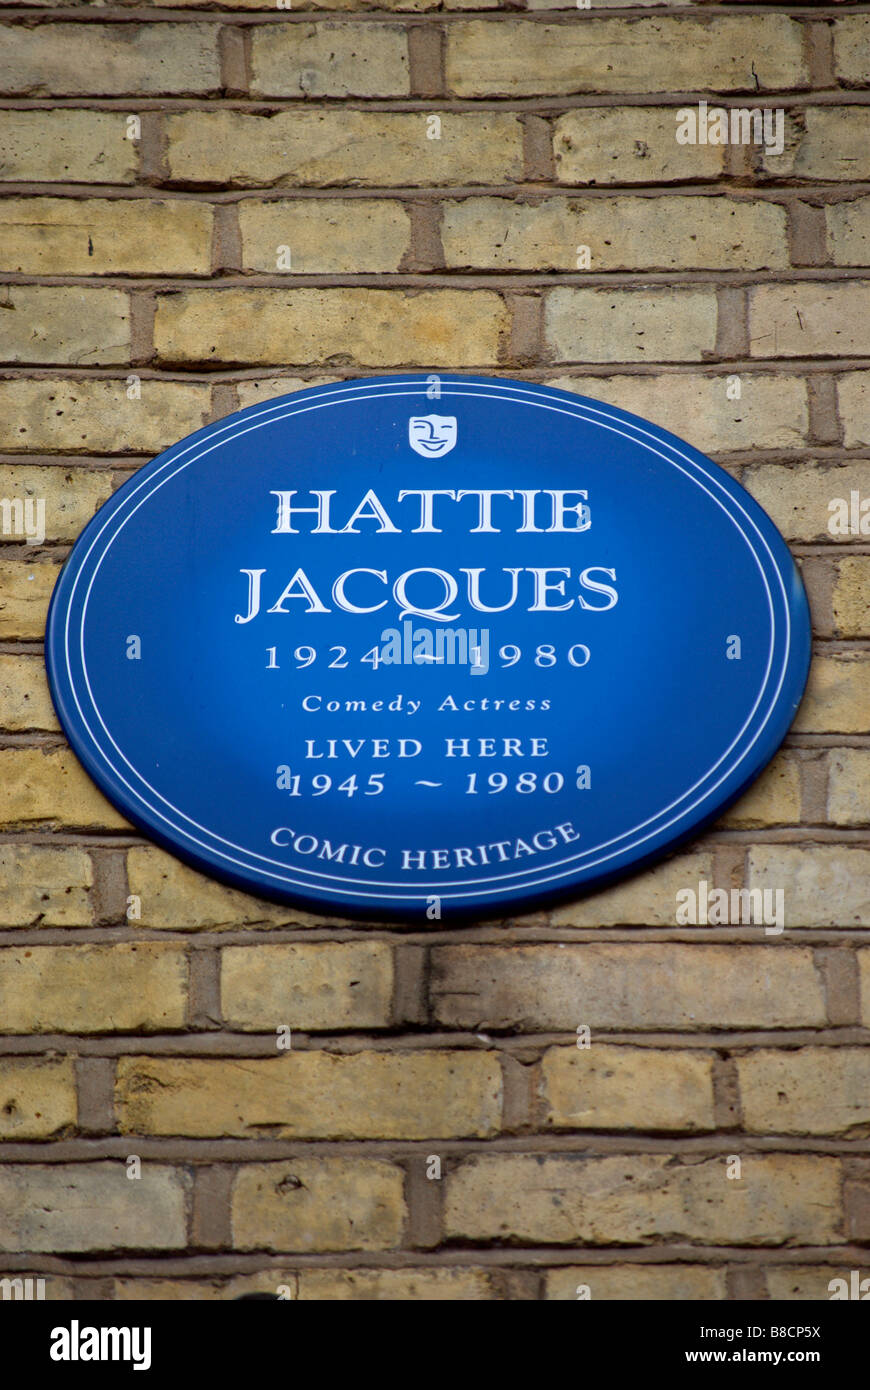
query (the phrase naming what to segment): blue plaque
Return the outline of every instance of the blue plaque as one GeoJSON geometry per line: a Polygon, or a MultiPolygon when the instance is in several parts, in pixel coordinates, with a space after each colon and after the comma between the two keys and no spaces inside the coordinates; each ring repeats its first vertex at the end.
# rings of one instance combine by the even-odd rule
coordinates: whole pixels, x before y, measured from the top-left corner
{"type": "Polygon", "coordinates": [[[57,583],[48,620],[47,659],[53,699],[71,745],[94,780],[123,814],[178,857],[244,890],[326,912],[385,918],[454,913],[500,916],[596,887],[663,855],[713,820],[761,773],[790,727],[806,682],[811,638],[805,593],[789,551],[767,514],[722,469],[673,435],[619,409],[558,390],[507,379],[411,375],[362,380],[303,391],[246,409],[193,434],[145,466],[103,506],[81,535],[57,583]]]}

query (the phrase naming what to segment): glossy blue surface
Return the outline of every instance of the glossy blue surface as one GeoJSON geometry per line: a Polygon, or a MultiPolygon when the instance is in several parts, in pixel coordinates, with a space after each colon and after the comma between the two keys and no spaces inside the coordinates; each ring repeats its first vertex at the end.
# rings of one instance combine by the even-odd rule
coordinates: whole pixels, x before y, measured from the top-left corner
{"type": "Polygon", "coordinates": [[[152,838],[205,872],[253,892],[333,912],[379,918],[456,912],[495,916],[588,889],[660,856],[718,815],[764,769],[792,722],[807,679],[810,641],[807,599],[788,549],[764,511],[722,469],[673,435],[613,407],[529,382],[444,375],[361,380],[300,392],[247,409],[193,434],[146,466],[103,506],[78,541],[56,587],[49,616],[47,659],[53,699],[75,753],[107,796],[152,838]]]}

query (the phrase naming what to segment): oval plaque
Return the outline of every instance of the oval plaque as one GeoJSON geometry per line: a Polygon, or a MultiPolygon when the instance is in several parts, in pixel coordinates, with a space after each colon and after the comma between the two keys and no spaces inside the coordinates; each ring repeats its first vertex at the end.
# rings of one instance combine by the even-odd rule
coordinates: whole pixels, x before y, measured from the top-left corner
{"type": "Polygon", "coordinates": [[[71,745],[94,780],[124,815],[176,855],[240,888],[317,909],[378,918],[453,911],[498,916],[599,885],[664,854],[719,815],[767,765],[793,720],[807,677],[810,641],[807,599],[788,549],[764,511],[717,465],[667,432],[611,406],[531,383],[465,376],[395,376],[307,390],[250,408],[195,433],[145,466],[103,506],[81,535],[59,579],[49,613],[47,657],[53,699],[71,745]]]}

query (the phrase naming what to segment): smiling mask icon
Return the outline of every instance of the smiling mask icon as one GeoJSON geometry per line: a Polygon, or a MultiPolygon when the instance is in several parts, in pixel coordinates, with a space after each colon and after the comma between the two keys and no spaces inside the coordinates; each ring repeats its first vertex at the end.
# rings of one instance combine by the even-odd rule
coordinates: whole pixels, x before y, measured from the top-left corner
{"type": "Polygon", "coordinates": [[[409,442],[412,448],[423,457],[439,457],[449,452],[455,447],[457,440],[457,418],[432,414],[427,416],[411,417],[409,421],[409,442]]]}

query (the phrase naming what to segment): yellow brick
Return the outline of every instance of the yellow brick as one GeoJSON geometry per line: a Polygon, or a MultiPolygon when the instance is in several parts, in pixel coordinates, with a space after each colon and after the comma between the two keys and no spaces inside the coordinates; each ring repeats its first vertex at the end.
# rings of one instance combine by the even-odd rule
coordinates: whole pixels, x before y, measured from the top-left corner
{"type": "MultiPolygon", "coordinates": [[[[663,0],[600,0],[594,7],[601,10],[613,10],[621,8],[639,8],[647,6],[659,6],[663,0]]],[[[564,0],[527,0],[526,7],[529,11],[554,10],[563,10],[568,8],[564,0]]],[[[446,8],[486,8],[486,6],[456,4],[452,0],[448,0],[446,8]]],[[[697,3],[697,0],[689,0],[689,3],[697,3]]]]}
{"type": "Polygon", "coordinates": [[[305,1268],[299,1271],[298,1296],[300,1300],[337,1301],[481,1301],[498,1299],[490,1271],[473,1268],[450,1268],[350,1270],[305,1268]]]}
{"type": "MultiPolygon", "coordinates": [[[[112,1296],[114,1300],[130,1302],[153,1301],[231,1301],[254,1292],[276,1294],[280,1287],[289,1288],[293,1299],[298,1296],[298,1275],[293,1271],[270,1268],[254,1274],[194,1279],[188,1278],[117,1278],[113,1279],[112,1296]]],[[[79,1287],[88,1295],[86,1283],[82,1281],[79,1287]]]]}
{"type": "Polygon", "coordinates": [[[8,842],[0,845],[0,925],[7,927],[54,927],[87,926],[92,923],[94,914],[89,891],[93,881],[91,863],[87,854],[75,848],[54,849],[8,842]]]}
{"type": "MultiPolygon", "coordinates": [[[[49,541],[74,541],[98,508],[113,492],[113,477],[110,471],[60,466],[33,467],[23,463],[0,465],[0,499],[42,499],[44,503],[45,539],[49,541]]],[[[12,514],[10,520],[16,523],[18,514],[12,514]]],[[[21,535],[20,528],[16,525],[15,534],[21,535]]],[[[4,526],[6,518],[4,510],[2,519],[4,526]]]]}
{"type": "Polygon", "coordinates": [[[72,1130],[76,1123],[77,1107],[74,1062],[72,1058],[46,1060],[29,1058],[0,1058],[0,1139],[13,1142],[50,1138],[72,1130]]]}
{"type": "Polygon", "coordinates": [[[865,1139],[870,1131],[870,1048],[840,1047],[807,1047],[792,1051],[762,1049],[736,1059],[744,1126],[749,1133],[840,1135],[865,1139]]]}
{"type": "MultiPolygon", "coordinates": [[[[785,210],[770,204],[704,197],[633,198],[628,197],[573,199],[558,197],[531,205],[501,198],[473,198],[446,202],[442,222],[442,240],[447,268],[577,270],[578,246],[589,247],[591,271],[720,267],[725,269],[787,266],[785,210]]],[[[674,309],[679,314],[681,300],[675,297],[674,309]]]]}
{"type": "Polygon", "coordinates": [[[131,338],[128,296],[125,291],[112,289],[22,285],[5,285],[0,310],[3,314],[2,360],[9,363],[44,363],[83,366],[111,365],[130,362],[131,338]]]}
{"type": "Polygon", "coordinates": [[[793,726],[795,732],[811,732],[862,733],[870,731],[870,663],[864,653],[838,653],[831,656],[816,656],[811,664],[807,691],[793,726]]]}
{"type": "Polygon", "coordinates": [[[0,638],[40,639],[44,632],[48,603],[60,570],[60,564],[46,560],[28,562],[22,559],[0,561],[0,638]]]}
{"type": "Polygon", "coordinates": [[[280,1163],[248,1164],[239,1171],[232,1192],[233,1248],[283,1251],[378,1250],[395,1248],[400,1241],[406,1215],[402,1171],[388,1162],[358,1157],[348,1158],[301,1159],[280,1163]]]}
{"type": "Polygon", "coordinates": [[[10,947],[0,949],[0,996],[2,1000],[2,1031],[9,1033],[159,1031],[183,1027],[187,986],[187,966],[184,952],[178,947],[161,944],[120,944],[106,945],[10,947]]]}
{"type": "Polygon", "coordinates": [[[782,465],[765,463],[745,467],[740,478],[743,484],[768,513],[788,541],[826,541],[833,539],[847,544],[851,537],[832,537],[827,525],[832,517],[828,503],[837,498],[849,500],[850,490],[859,490],[863,496],[870,496],[870,460],[850,460],[845,463],[830,464],[813,462],[782,465]]]}
{"type": "Polygon", "coordinates": [[[862,1024],[866,1027],[870,1027],[870,949],[864,949],[857,951],[858,958],[860,981],[861,1018],[862,1024]]]}
{"type": "Polygon", "coordinates": [[[456,367],[496,362],[508,327],[508,313],[499,295],[488,291],[422,291],[412,294],[397,290],[351,289],[234,289],[219,291],[199,289],[159,297],[154,331],[158,354],[164,362],[225,361],[316,363],[338,354],[361,365],[393,366],[407,362],[456,367]]]}
{"type": "Polygon", "coordinates": [[[592,1300],[655,1301],[665,1302],[723,1300],[727,1298],[725,1269],[704,1267],[700,1265],[621,1264],[617,1265],[566,1266],[546,1272],[545,1295],[546,1300],[578,1300],[578,1286],[586,1286],[592,1300]]]}
{"type": "Polygon", "coordinates": [[[186,1203],[190,1200],[191,1178],[184,1170],[145,1162],[139,1180],[129,1181],[124,1160],[44,1165],[0,1165],[0,1251],[61,1253],[98,1252],[116,1249],[155,1250],[183,1248],[186,1241],[186,1203]]]}
{"type": "Polygon", "coordinates": [[[722,818],[719,824],[724,827],[747,828],[794,824],[799,823],[801,816],[800,766],[798,760],[789,754],[779,753],[750,788],[722,818]]]}
{"type": "Polygon", "coordinates": [[[608,1245],[686,1239],[716,1245],[832,1244],[841,1238],[841,1165],[833,1158],[781,1154],[744,1156],[741,1180],[728,1180],[726,1155],[677,1161],[669,1154],[593,1158],[519,1155],[484,1156],[467,1159],[445,1179],[445,1227],[448,1237],[479,1241],[512,1238],[528,1243],[608,1245]]]}
{"type": "Polygon", "coordinates": [[[17,732],[25,730],[57,730],[59,726],[49,694],[42,658],[3,654],[0,657],[0,726],[4,731],[17,732]]]}
{"type": "Polygon", "coordinates": [[[757,845],[749,851],[749,887],[774,890],[783,889],[786,927],[867,926],[870,922],[870,850],[831,845],[757,845]]]}
{"type": "Polygon", "coordinates": [[[55,20],[32,27],[4,26],[0,34],[0,91],[13,95],[62,96],[85,94],[215,93],[220,87],[217,26],[209,24],[69,24],[55,20]]]}
{"type": "Polygon", "coordinates": [[[15,1298],[42,1297],[46,1301],[68,1302],[75,1298],[75,1281],[52,1274],[29,1275],[23,1272],[17,1275],[10,1275],[12,1289],[16,1290],[17,1279],[22,1292],[15,1292],[10,1296],[15,1298]],[[27,1279],[32,1279],[31,1294],[27,1293],[27,1279]],[[36,1283],[37,1278],[44,1281],[41,1286],[36,1283]],[[41,1288],[41,1293],[35,1291],[41,1288]]]}
{"type": "Polygon", "coordinates": [[[696,852],[667,860],[640,876],[552,910],[549,921],[555,926],[589,927],[634,924],[650,926],[673,926],[675,918],[675,895],[679,889],[712,877],[712,856],[710,852],[696,852]]]}
{"type": "Polygon", "coordinates": [[[296,926],[318,926],[324,921],[289,905],[276,905],[229,888],[189,868],[181,862],[157,849],[135,847],[128,852],[128,877],[130,892],[140,898],[141,916],[137,923],[143,927],[162,929],[234,928],[251,924],[262,926],[289,924],[296,926]]]}
{"type": "Polygon", "coordinates": [[[211,261],[212,208],[186,199],[157,201],[146,198],[122,199],[41,198],[12,198],[0,204],[0,232],[4,245],[4,263],[9,270],[29,275],[144,273],[160,275],[209,273],[211,261]]]}
{"type": "Polygon", "coordinates": [[[833,608],[835,623],[840,634],[845,637],[870,637],[870,555],[856,555],[840,559],[837,566],[837,579],[833,596],[833,608]]]}
{"type": "MultiPolygon", "coordinates": [[[[496,1300],[499,1296],[489,1271],[478,1268],[433,1268],[367,1269],[305,1268],[297,1271],[272,1267],[253,1274],[230,1277],[215,1275],[211,1279],[171,1278],[114,1278],[112,1298],[121,1301],[231,1301],[255,1292],[276,1295],[288,1301],[469,1301],[496,1300]]],[[[93,1282],[79,1279],[76,1284],[79,1297],[96,1298],[99,1294],[88,1286],[93,1282]]],[[[70,1290],[65,1297],[74,1297],[70,1290]]]]}
{"type": "Polygon", "coordinates": [[[870,372],[857,371],[844,374],[837,379],[837,388],[839,411],[843,423],[844,433],[844,442],[847,447],[854,447],[870,443],[870,372]]]}
{"type": "Polygon", "coordinates": [[[447,26],[447,88],[461,97],[507,95],[570,94],[580,92],[653,92],[759,90],[807,86],[808,70],[803,51],[801,26],[784,16],[716,17],[702,21],[671,17],[624,20],[572,16],[565,24],[546,24],[510,19],[495,25],[475,19],[447,26]]]}
{"type": "Polygon", "coordinates": [[[262,403],[287,394],[302,390],[332,383],[340,379],[335,377],[313,376],[307,379],[295,376],[266,377],[255,380],[250,379],[239,381],[237,387],[240,408],[262,403]]]}
{"type": "Polygon", "coordinates": [[[378,941],[276,945],[229,947],[221,951],[221,990],[222,1014],[228,1027],[234,1030],[272,1032],[281,1024],[303,1031],[383,1028],[390,1024],[393,981],[393,950],[387,943],[378,941]]]}
{"type": "Polygon", "coordinates": [[[0,182],[12,182],[131,184],[137,180],[139,144],[126,138],[126,114],[112,111],[90,111],[62,108],[54,110],[0,110],[0,146],[4,154],[0,166],[0,182]]]}
{"type": "Polygon", "coordinates": [[[706,144],[680,145],[675,141],[676,109],[671,107],[649,108],[632,106],[627,108],[582,108],[565,113],[555,121],[553,143],[557,181],[567,184],[643,184],[701,178],[714,180],[723,173],[726,147],[706,144]]]}
{"type": "Polygon", "coordinates": [[[495,1054],[474,1051],[391,1053],[368,1052],[340,1055],[322,1052],[290,1050],[273,1058],[222,1059],[122,1058],[119,1063],[116,1102],[122,1131],[142,1134],[284,1138],[429,1138],[490,1135],[498,1131],[501,1105],[501,1074],[495,1054]]]}
{"type": "MultiPolygon", "coordinates": [[[[254,1273],[230,1277],[215,1275],[208,1279],[176,1278],[114,1278],[112,1297],[120,1301],[232,1301],[253,1293],[275,1294],[283,1300],[330,1301],[473,1301],[496,1300],[499,1296],[490,1272],[476,1268],[337,1269],[333,1267],[290,1270],[274,1266],[254,1273]]],[[[79,1298],[98,1298],[98,1292],[90,1287],[94,1281],[78,1279],[75,1286],[79,1298]]],[[[74,1295],[71,1290],[65,1296],[71,1299],[74,1295]]]]}
{"type": "Polygon", "coordinates": [[[773,155],[761,150],[761,162],[764,169],[781,177],[795,177],[808,179],[853,181],[870,178],[870,109],[860,105],[807,108],[798,124],[793,114],[787,118],[786,146],[781,156],[773,155]]]}
{"type": "Polygon", "coordinates": [[[519,180],[523,171],[522,127],[516,115],[491,112],[484,114],[438,113],[436,106],[432,112],[388,113],[328,109],[279,112],[270,116],[224,111],[193,111],[167,117],[170,177],[188,183],[217,183],[232,186],[318,187],[327,185],[374,186],[497,184],[519,180]],[[440,115],[440,139],[428,138],[430,114],[440,115]]]}
{"type": "Polygon", "coordinates": [[[541,1093],[548,1107],[547,1123],[554,1128],[606,1130],[634,1129],[644,1131],[697,1131],[714,1129],[712,1054],[698,1051],[659,1050],[595,1044],[588,1048],[562,1047],[548,1049],[543,1055],[541,1093]]]}
{"type": "Polygon", "coordinates": [[[836,23],[832,28],[834,43],[834,61],[836,73],[840,80],[850,84],[866,86],[868,81],[868,71],[867,56],[870,45],[870,26],[867,15],[848,15],[838,14],[836,23]]]}
{"type": "MultiPolygon", "coordinates": [[[[464,8],[482,9],[494,7],[498,0],[486,0],[486,4],[478,0],[447,0],[446,5],[442,5],[441,0],[306,0],[306,10],[340,11],[360,11],[373,10],[384,11],[417,12],[443,8],[449,9],[464,8]]],[[[155,0],[155,6],[177,9],[186,8],[211,9],[214,0],[155,0]]],[[[232,10],[263,10],[263,0],[229,0],[232,10]]]]}
{"type": "Polygon", "coordinates": [[[128,823],[101,794],[68,748],[54,748],[44,751],[38,748],[17,747],[0,749],[0,824],[13,825],[41,823],[81,827],[95,826],[116,829],[128,829],[128,823]]]}
{"type": "Polygon", "coordinates": [[[60,450],[71,453],[156,453],[202,426],[210,409],[211,389],[205,385],[145,380],[140,383],[141,397],[129,397],[127,380],[76,380],[60,378],[44,378],[30,381],[22,379],[0,381],[0,448],[7,450],[60,450]]]}
{"type": "Polygon", "coordinates": [[[870,750],[851,748],[828,753],[829,790],[828,795],[828,818],[835,825],[864,825],[870,822],[870,750]]]}
{"type": "Polygon", "coordinates": [[[320,21],[312,24],[294,24],[280,27],[271,25],[254,28],[251,35],[251,94],[262,97],[372,97],[407,96],[410,90],[406,31],[402,27],[388,24],[343,22],[333,24],[320,21]]]}
{"type": "Polygon", "coordinates": [[[753,357],[863,355],[870,353],[870,282],[822,282],[803,281],[796,284],[754,286],[749,291],[750,351],[753,357]]]}
{"type": "MultiPolygon", "coordinates": [[[[595,9],[607,12],[612,12],[624,9],[658,9],[670,7],[670,0],[600,0],[594,5],[595,9]]],[[[531,12],[554,10],[571,10],[564,0],[527,0],[526,8],[531,12]]],[[[681,5],[676,8],[687,8],[693,5],[705,5],[708,0],[688,0],[688,5],[681,5]]],[[[553,15],[554,20],[561,17],[557,15],[553,15]]]]}
{"type": "Polygon", "coordinates": [[[397,271],[410,245],[410,216],[398,201],[367,199],[309,199],[266,202],[247,200],[239,205],[244,268],[272,273],[282,268],[278,263],[279,247],[289,248],[293,273],[344,273],[397,271]]]}
{"type": "Polygon", "coordinates": [[[866,266],[870,260],[870,198],[866,197],[848,202],[828,205],[825,210],[827,241],[830,259],[835,266],[866,266]]]}
{"type": "Polygon", "coordinates": [[[529,1032],[565,1030],[572,1034],[580,1024],[603,1030],[742,1028],[756,1027],[761,1019],[767,1027],[822,1026],[826,1020],[823,991],[809,950],[783,947],[662,944],[574,944],[433,947],[432,1007],[434,1020],[447,1026],[478,1030],[508,1028],[529,1032]]]}
{"type": "Polygon", "coordinates": [[[545,305],[545,339],[558,362],[659,361],[699,360],[714,348],[717,328],[717,306],[715,294],[709,290],[652,289],[639,291],[561,288],[547,293],[545,305]]]}
{"type": "Polygon", "coordinates": [[[807,439],[808,413],[805,383],[798,377],[780,373],[776,376],[741,374],[741,400],[730,400],[726,394],[729,377],[683,373],[663,375],[588,377],[564,377],[551,380],[548,384],[617,406],[662,426],[703,450],[716,453],[761,448],[799,448],[807,439]]]}
{"type": "MultiPolygon", "coordinates": [[[[830,1300],[837,1287],[832,1281],[844,1279],[848,1290],[851,1280],[851,1268],[845,1268],[845,1261],[838,1264],[822,1264],[811,1266],[788,1264],[767,1267],[764,1273],[769,1298],[773,1300],[816,1301],[830,1300]]],[[[859,1269],[859,1281],[868,1277],[870,1271],[865,1261],[859,1269]]]]}

